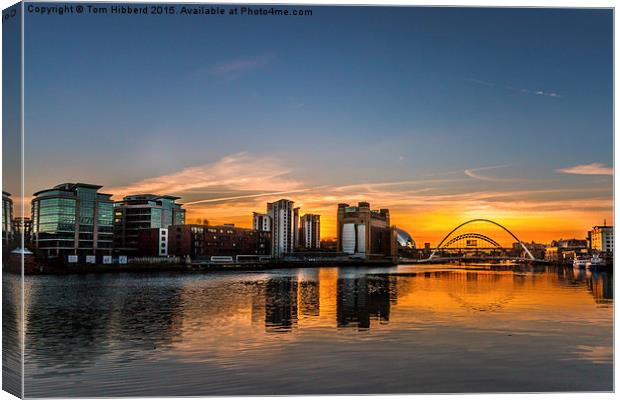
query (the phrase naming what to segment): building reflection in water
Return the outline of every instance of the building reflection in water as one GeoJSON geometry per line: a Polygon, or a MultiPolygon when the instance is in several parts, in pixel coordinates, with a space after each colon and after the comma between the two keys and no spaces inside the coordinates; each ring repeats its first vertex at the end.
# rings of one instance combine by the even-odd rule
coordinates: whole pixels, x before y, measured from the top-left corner
{"type": "Polygon", "coordinates": [[[5,274],[3,275],[2,296],[2,389],[18,397],[22,397],[22,370],[21,365],[23,348],[22,343],[22,312],[22,285],[21,276],[5,274]]]}
{"type": "Polygon", "coordinates": [[[337,327],[356,327],[361,330],[369,329],[371,324],[371,319],[377,320],[380,323],[388,323],[390,316],[390,305],[391,301],[396,301],[396,277],[387,275],[378,276],[376,275],[356,275],[350,276],[346,269],[342,269],[337,281],[337,327]]]}
{"type": "MultiPolygon", "coordinates": [[[[40,368],[46,368],[49,374],[53,374],[56,366],[61,365],[78,371],[95,364],[98,359],[113,350],[127,363],[136,358],[143,358],[148,352],[169,347],[174,339],[180,336],[180,302],[181,288],[177,286],[170,287],[158,284],[156,279],[141,277],[129,279],[118,276],[102,275],[100,276],[46,277],[47,281],[40,281],[35,277],[26,282],[25,308],[29,310],[26,316],[26,357],[40,368]],[[71,281],[71,291],[58,289],[71,281]]],[[[26,395],[29,388],[25,387],[26,395]]]]}
{"type": "Polygon", "coordinates": [[[375,274],[371,273],[365,274],[354,268],[341,268],[323,273],[320,269],[304,269],[290,275],[280,275],[266,280],[259,291],[260,295],[252,301],[252,321],[256,324],[263,315],[266,332],[285,333],[292,331],[299,326],[299,319],[303,319],[313,326],[320,325],[319,316],[324,324],[327,315],[331,315],[338,328],[355,328],[359,330],[369,330],[374,320],[379,324],[386,324],[390,321],[391,309],[396,303],[399,296],[408,296],[418,280],[437,282],[437,290],[446,294],[453,304],[472,311],[487,312],[502,309],[513,301],[516,288],[538,283],[543,291],[545,285],[575,285],[585,287],[599,304],[613,303],[613,280],[609,273],[540,266],[535,268],[520,266],[504,266],[478,270],[447,270],[375,274]],[[333,316],[327,304],[335,299],[333,316]]]}
{"type": "Polygon", "coordinates": [[[613,275],[606,271],[592,271],[588,269],[574,269],[572,271],[572,280],[581,283],[585,283],[597,304],[613,304],[613,275]]]}
{"type": "Polygon", "coordinates": [[[319,269],[304,270],[300,275],[299,290],[299,309],[301,317],[317,317],[320,313],[320,286],[319,269]]]}
{"type": "MultiPolygon", "coordinates": [[[[210,373],[215,386],[232,376],[228,366],[255,368],[268,374],[253,382],[258,385],[270,381],[269,370],[256,363],[270,359],[282,361],[280,349],[288,349],[297,361],[312,358],[317,348],[306,343],[329,346],[321,356],[339,372],[343,358],[334,356],[343,346],[356,345],[356,335],[364,336],[377,352],[385,350],[385,336],[409,343],[413,334],[425,339],[434,352],[434,331],[450,336],[453,331],[480,335],[481,341],[493,334],[503,344],[507,333],[557,333],[573,340],[572,353],[580,359],[590,358],[600,363],[610,363],[613,355],[612,339],[606,335],[612,330],[613,277],[611,273],[572,269],[511,267],[466,269],[449,265],[437,267],[292,269],[255,273],[156,274],[147,276],[136,274],[27,277],[24,300],[25,357],[27,382],[36,382],[25,387],[25,397],[40,397],[56,387],[58,397],[72,390],[73,382],[93,382],[94,374],[117,379],[107,388],[112,391],[133,390],[132,382],[144,380],[153,388],[182,381],[191,373],[197,374],[194,381],[198,386],[210,373]],[[155,366],[178,359],[179,364],[166,364],[166,380],[155,366]],[[205,364],[211,366],[208,374],[203,373],[205,364]],[[580,323],[564,324],[578,318],[580,323]]],[[[17,331],[20,327],[19,294],[5,281],[3,288],[3,343],[7,349],[16,348],[17,331]]],[[[4,365],[19,363],[19,354],[3,352],[4,365]]],[[[557,349],[564,358],[566,345],[564,338],[557,349]]],[[[422,363],[416,366],[423,372],[427,366],[422,363]]]]}
{"type": "Polygon", "coordinates": [[[279,276],[267,281],[265,287],[265,327],[268,332],[286,332],[290,331],[296,326],[298,317],[297,310],[298,306],[297,295],[298,284],[296,276],[279,276]]]}

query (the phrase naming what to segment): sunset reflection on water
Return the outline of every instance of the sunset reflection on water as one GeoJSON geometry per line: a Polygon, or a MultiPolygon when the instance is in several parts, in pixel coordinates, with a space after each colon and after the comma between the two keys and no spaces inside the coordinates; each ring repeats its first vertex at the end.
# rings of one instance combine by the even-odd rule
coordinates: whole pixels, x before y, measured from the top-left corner
{"type": "Polygon", "coordinates": [[[26,387],[26,396],[165,395],[422,392],[602,390],[612,389],[613,329],[613,278],[608,273],[550,267],[500,266],[445,266],[404,266],[389,268],[315,268],[236,273],[172,274],[36,277],[26,278],[26,375],[38,384],[26,387]]]}

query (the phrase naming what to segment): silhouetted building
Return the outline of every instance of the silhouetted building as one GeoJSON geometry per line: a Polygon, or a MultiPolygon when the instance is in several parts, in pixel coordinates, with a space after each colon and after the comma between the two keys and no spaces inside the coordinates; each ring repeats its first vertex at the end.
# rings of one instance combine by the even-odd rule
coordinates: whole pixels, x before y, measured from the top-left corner
{"type": "Polygon", "coordinates": [[[337,240],[335,239],[321,239],[320,246],[322,252],[336,252],[337,250],[337,240]]]}
{"type": "Polygon", "coordinates": [[[32,222],[31,218],[23,217],[14,217],[12,225],[12,229],[14,237],[14,240],[17,246],[21,246],[23,237],[23,242],[26,247],[30,245],[32,238],[32,222]]]}
{"type": "Polygon", "coordinates": [[[301,217],[300,224],[300,239],[299,244],[301,248],[308,249],[318,249],[321,247],[320,234],[320,215],[314,214],[306,214],[301,217]]]}
{"type": "Polygon", "coordinates": [[[172,225],[183,225],[185,222],[185,211],[180,204],[176,203],[179,197],[163,195],[141,194],[123,197],[123,200],[114,204],[114,230],[115,252],[126,255],[133,255],[138,253],[138,238],[140,230],[146,230],[154,228],[167,228],[172,225]]]}
{"type": "Polygon", "coordinates": [[[85,256],[99,256],[111,254],[113,242],[113,203],[110,194],[97,193],[102,186],[82,183],[64,183],[49,189],[36,192],[32,201],[32,244],[39,254],[43,254],[52,257],[73,255],[78,256],[80,262],[84,261],[85,256]]]}
{"type": "Polygon", "coordinates": [[[396,230],[390,226],[390,217],[389,210],[383,209],[376,211],[370,209],[369,203],[365,202],[359,202],[357,207],[346,204],[339,204],[337,218],[338,246],[336,250],[359,257],[368,258],[372,256],[385,256],[396,257],[397,253],[396,234],[396,230]]]}
{"type": "Polygon", "coordinates": [[[270,255],[271,232],[258,231],[251,229],[234,227],[233,225],[211,226],[190,224],[188,225],[170,226],[168,230],[168,254],[176,256],[189,256],[193,258],[208,258],[215,256],[260,255],[270,255]]]}

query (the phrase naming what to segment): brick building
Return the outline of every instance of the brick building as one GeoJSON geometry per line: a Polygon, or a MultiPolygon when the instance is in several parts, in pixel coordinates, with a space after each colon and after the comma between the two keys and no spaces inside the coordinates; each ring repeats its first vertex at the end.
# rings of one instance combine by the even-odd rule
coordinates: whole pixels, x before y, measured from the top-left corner
{"type": "Polygon", "coordinates": [[[180,256],[189,256],[193,258],[207,258],[215,256],[260,255],[270,255],[271,232],[236,227],[232,225],[211,226],[205,225],[187,224],[189,225],[169,226],[168,249],[169,255],[180,256]]]}

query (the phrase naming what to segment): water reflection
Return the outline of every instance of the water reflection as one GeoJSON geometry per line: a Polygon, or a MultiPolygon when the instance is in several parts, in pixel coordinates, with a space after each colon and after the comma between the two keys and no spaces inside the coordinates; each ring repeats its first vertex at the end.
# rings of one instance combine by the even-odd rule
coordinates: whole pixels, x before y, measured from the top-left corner
{"type": "Polygon", "coordinates": [[[145,358],[150,350],[167,347],[180,332],[179,307],[181,288],[151,282],[148,276],[141,281],[127,282],[120,276],[110,275],[98,275],[86,277],[44,277],[45,284],[39,284],[39,278],[28,279],[26,283],[26,300],[28,311],[26,321],[26,343],[27,353],[34,356],[39,368],[53,368],[51,372],[62,376],[65,372],[52,367],[62,365],[64,369],[78,372],[113,350],[127,363],[136,358],[145,358]]]}
{"type": "Polygon", "coordinates": [[[297,293],[298,288],[297,277],[287,276],[289,277],[280,277],[276,279],[269,279],[266,284],[265,297],[265,326],[267,331],[274,332],[289,332],[297,323],[297,312],[298,308],[297,293]]]}
{"type": "Polygon", "coordinates": [[[342,275],[338,278],[337,287],[337,323],[338,327],[356,327],[360,329],[369,329],[371,318],[381,323],[388,323],[390,316],[390,301],[396,301],[396,278],[388,276],[374,276],[370,275],[358,276],[348,276],[347,270],[342,270],[342,275]]]}
{"type": "MultiPolygon", "coordinates": [[[[436,267],[290,269],[255,273],[240,273],[62,276],[27,277],[26,282],[26,376],[39,384],[25,387],[28,396],[267,394],[315,393],[432,392],[449,376],[456,377],[442,391],[565,390],[567,376],[573,377],[568,386],[584,390],[611,388],[613,285],[611,273],[546,267],[477,266],[473,269],[442,266],[436,267]],[[525,377],[516,383],[513,376],[495,375],[493,384],[482,377],[509,365],[525,377]],[[372,368],[359,359],[359,340],[364,340],[364,352],[376,358],[372,368]],[[310,371],[317,385],[300,380],[310,371]],[[67,384],[70,375],[72,382],[89,383],[83,386],[67,384]],[[276,384],[286,377],[287,385],[276,384]],[[345,363],[348,373],[341,372],[345,363]]],[[[14,323],[10,307],[5,307],[3,323],[14,323]]]]}
{"type": "Polygon", "coordinates": [[[5,274],[3,277],[2,298],[2,388],[1,389],[21,398],[22,388],[22,354],[23,350],[21,338],[23,333],[22,328],[22,285],[21,276],[9,275],[5,274]]]}

